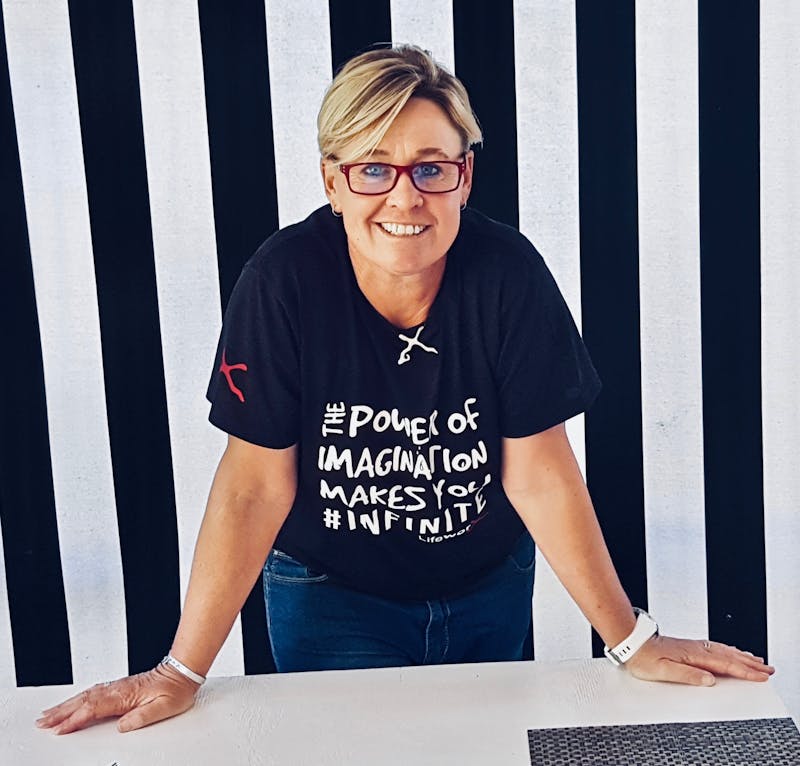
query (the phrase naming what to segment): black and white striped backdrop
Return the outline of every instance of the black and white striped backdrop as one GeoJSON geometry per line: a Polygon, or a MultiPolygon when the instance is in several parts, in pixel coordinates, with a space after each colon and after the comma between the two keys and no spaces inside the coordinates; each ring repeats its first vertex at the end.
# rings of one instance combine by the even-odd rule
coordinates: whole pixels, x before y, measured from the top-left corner
{"type": "MultiPolygon", "coordinates": [[[[466,82],[486,137],[477,159],[473,206],[522,229],[543,252],[577,318],[606,387],[594,409],[568,425],[621,577],[634,603],[649,607],[668,633],[711,637],[766,654],[780,669],[775,683],[796,715],[800,712],[800,660],[793,646],[800,631],[800,514],[797,336],[800,317],[794,291],[800,284],[800,6],[793,0],[496,0],[492,3],[462,0],[2,0],[0,76],[0,321],[4,336],[0,412],[0,685],[87,683],[152,666],[167,650],[177,621],[204,501],[225,438],[206,423],[205,389],[225,303],[244,260],[277,227],[298,220],[323,201],[315,142],[315,112],[334,68],[351,54],[379,41],[411,41],[429,49],[466,82]]],[[[588,626],[542,563],[534,601],[534,646],[538,658],[588,656],[599,647],[588,626]]],[[[270,670],[260,594],[252,595],[213,669],[218,675],[270,670]]]]}

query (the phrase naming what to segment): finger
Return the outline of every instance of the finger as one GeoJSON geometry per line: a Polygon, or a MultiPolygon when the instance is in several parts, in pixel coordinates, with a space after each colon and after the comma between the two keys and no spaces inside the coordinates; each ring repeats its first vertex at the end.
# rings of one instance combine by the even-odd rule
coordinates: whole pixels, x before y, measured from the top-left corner
{"type": "Polygon", "coordinates": [[[62,703],[43,712],[43,716],[36,721],[36,725],[42,728],[49,728],[60,723],[71,715],[83,705],[85,696],[87,689],[62,703]]]}
{"type": "Polygon", "coordinates": [[[718,674],[753,681],[766,681],[773,672],[774,668],[764,664],[763,660],[733,647],[718,642],[701,642],[702,650],[696,650],[685,662],[699,666],[718,674]]]}
{"type": "Polygon", "coordinates": [[[733,655],[749,666],[771,674],[775,668],[766,664],[763,657],[757,656],[751,652],[719,642],[705,641],[703,645],[708,645],[706,651],[724,656],[733,655]]]}
{"type": "Polygon", "coordinates": [[[84,696],[88,690],[84,690],[59,704],[42,711],[42,715],[39,721],[50,721],[50,722],[63,720],[83,704],[84,696]]]}
{"type": "Polygon", "coordinates": [[[81,694],[79,693],[58,704],[42,711],[43,717],[73,703],[77,701],[79,704],[81,694]]]}
{"type": "Polygon", "coordinates": [[[126,704],[120,690],[120,681],[106,684],[99,684],[83,691],[70,700],[54,712],[37,722],[40,728],[48,728],[59,734],[68,733],[84,727],[90,723],[109,717],[120,714],[130,707],[130,703],[126,704]]]}
{"type": "Polygon", "coordinates": [[[774,671],[774,667],[766,664],[765,659],[748,652],[740,652],[739,656],[743,662],[755,667],[760,667],[766,670],[774,671]]]}
{"type": "Polygon", "coordinates": [[[50,728],[62,721],[74,712],[80,707],[80,702],[69,706],[56,708],[49,713],[36,720],[36,725],[40,728],[50,728]]]}
{"type": "Polygon", "coordinates": [[[743,663],[744,665],[754,670],[771,675],[775,672],[775,668],[773,666],[765,664],[763,661],[759,661],[748,658],[744,658],[743,663]]]}
{"type": "Polygon", "coordinates": [[[122,733],[138,729],[179,714],[189,709],[193,705],[194,697],[190,696],[184,700],[165,695],[161,695],[129,712],[120,718],[117,728],[122,733]]]}
{"type": "Polygon", "coordinates": [[[59,735],[67,734],[83,728],[103,718],[97,715],[96,710],[89,706],[83,705],[52,729],[54,734],[59,735]]]}
{"type": "Polygon", "coordinates": [[[664,657],[656,665],[650,680],[654,680],[698,686],[713,686],[716,682],[715,676],[706,670],[698,667],[669,659],[664,657]]]}
{"type": "Polygon", "coordinates": [[[770,673],[764,670],[764,666],[755,667],[732,658],[727,660],[721,660],[722,667],[716,672],[731,677],[754,681],[765,681],[769,679],[770,673]]]}

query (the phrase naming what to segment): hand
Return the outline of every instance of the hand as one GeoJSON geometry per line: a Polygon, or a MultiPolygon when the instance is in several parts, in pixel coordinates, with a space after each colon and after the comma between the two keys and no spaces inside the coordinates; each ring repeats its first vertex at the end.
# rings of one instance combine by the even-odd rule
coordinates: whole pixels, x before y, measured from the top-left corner
{"type": "Polygon", "coordinates": [[[644,680],[666,681],[701,686],[713,686],[716,674],[754,681],[766,681],[774,672],[774,668],[765,664],[763,658],[722,643],[708,641],[681,639],[657,635],[646,642],[625,665],[635,677],[644,680]]]}
{"type": "Polygon", "coordinates": [[[122,716],[116,726],[120,732],[130,731],[182,713],[192,707],[198,685],[171,668],[159,665],[155,669],[102,684],[98,684],[43,712],[43,716],[35,722],[38,727],[51,730],[58,735],[72,732],[109,717],[122,716]]]}

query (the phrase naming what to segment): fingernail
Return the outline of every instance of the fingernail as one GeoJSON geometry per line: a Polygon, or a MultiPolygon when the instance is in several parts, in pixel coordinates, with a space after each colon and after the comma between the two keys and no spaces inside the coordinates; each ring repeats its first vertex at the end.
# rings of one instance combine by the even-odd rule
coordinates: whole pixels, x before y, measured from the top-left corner
{"type": "Polygon", "coordinates": [[[703,677],[702,681],[702,685],[707,686],[714,686],[715,684],[715,677],[711,675],[707,675],[703,677]]]}

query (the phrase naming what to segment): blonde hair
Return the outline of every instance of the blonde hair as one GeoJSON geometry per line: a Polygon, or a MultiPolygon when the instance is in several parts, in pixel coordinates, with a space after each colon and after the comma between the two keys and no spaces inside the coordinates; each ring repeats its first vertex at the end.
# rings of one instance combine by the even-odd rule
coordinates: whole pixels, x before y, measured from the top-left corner
{"type": "Polygon", "coordinates": [[[481,130],[473,112],[464,85],[446,69],[435,61],[430,53],[412,45],[400,46],[370,50],[351,59],[339,70],[325,94],[317,119],[319,149],[323,158],[345,162],[367,156],[377,148],[392,123],[411,97],[425,98],[439,105],[446,113],[461,137],[463,152],[482,140],[481,130]]]}

